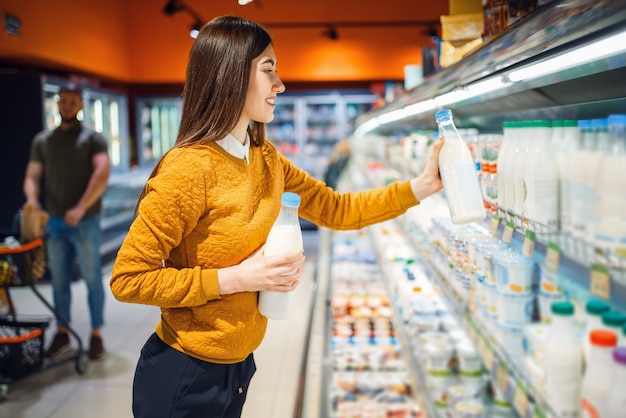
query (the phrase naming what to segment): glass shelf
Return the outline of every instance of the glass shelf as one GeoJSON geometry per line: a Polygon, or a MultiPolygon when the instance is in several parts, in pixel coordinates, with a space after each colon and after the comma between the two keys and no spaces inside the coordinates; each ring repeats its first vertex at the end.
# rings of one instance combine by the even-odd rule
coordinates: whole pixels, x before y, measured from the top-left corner
{"type": "Polygon", "coordinates": [[[560,279],[568,284],[573,284],[597,297],[604,299],[616,307],[626,307],[626,258],[607,249],[599,248],[591,243],[573,236],[565,232],[549,228],[545,225],[541,224],[509,211],[498,209],[497,213],[490,219],[486,219],[482,224],[495,236],[509,242],[513,248],[522,251],[534,235],[535,241],[532,256],[535,261],[541,265],[552,264],[560,279]],[[506,239],[509,234],[511,239],[506,239]]]}
{"type": "Polygon", "coordinates": [[[427,273],[432,282],[436,284],[443,298],[453,310],[462,323],[464,330],[478,351],[489,374],[492,382],[512,405],[521,418],[549,417],[558,417],[540,392],[534,386],[521,366],[520,361],[511,357],[492,335],[487,331],[489,327],[482,320],[468,305],[458,293],[450,282],[459,273],[452,269],[433,262],[437,258],[445,260],[446,256],[440,248],[429,242],[426,232],[419,229],[416,225],[411,225],[401,217],[398,222],[413,246],[419,250],[420,260],[427,268],[427,273]]]}

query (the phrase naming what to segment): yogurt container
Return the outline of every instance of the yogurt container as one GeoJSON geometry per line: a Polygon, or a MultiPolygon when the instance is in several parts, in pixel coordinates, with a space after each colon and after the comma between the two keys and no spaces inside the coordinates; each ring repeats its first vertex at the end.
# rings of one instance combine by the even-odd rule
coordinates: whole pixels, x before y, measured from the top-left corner
{"type": "Polygon", "coordinates": [[[535,264],[533,260],[520,254],[511,253],[497,255],[494,260],[497,290],[500,294],[509,295],[519,295],[531,293],[533,282],[533,275],[535,264]]]}

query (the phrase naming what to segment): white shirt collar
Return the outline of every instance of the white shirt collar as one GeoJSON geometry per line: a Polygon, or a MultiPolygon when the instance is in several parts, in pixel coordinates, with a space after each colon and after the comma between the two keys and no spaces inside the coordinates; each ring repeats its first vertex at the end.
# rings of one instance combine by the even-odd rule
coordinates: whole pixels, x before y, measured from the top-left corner
{"type": "Polygon", "coordinates": [[[243,159],[249,163],[249,152],[250,144],[249,135],[246,135],[246,138],[244,144],[241,144],[235,137],[229,134],[224,138],[216,141],[223,149],[233,156],[237,158],[243,159]]]}

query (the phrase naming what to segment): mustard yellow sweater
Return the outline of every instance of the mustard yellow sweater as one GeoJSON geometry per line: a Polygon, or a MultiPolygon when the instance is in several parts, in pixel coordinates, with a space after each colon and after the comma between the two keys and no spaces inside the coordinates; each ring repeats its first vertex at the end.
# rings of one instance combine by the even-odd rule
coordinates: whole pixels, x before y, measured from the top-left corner
{"type": "Polygon", "coordinates": [[[165,158],[157,175],[147,182],[147,194],[140,204],[137,217],[133,222],[116,258],[110,283],[113,294],[119,301],[161,306],[161,319],[155,330],[159,337],[174,348],[191,356],[214,363],[230,364],[242,361],[260,345],[266,331],[267,319],[257,309],[257,291],[221,296],[218,292],[217,269],[236,265],[262,246],[279,211],[281,194],[287,190],[301,195],[300,216],[318,225],[335,229],[356,229],[396,217],[418,203],[411,191],[408,181],[369,191],[340,194],[295,166],[267,141],[264,146],[250,148],[250,162],[233,157],[217,144],[205,145],[172,150],[165,158]]]}

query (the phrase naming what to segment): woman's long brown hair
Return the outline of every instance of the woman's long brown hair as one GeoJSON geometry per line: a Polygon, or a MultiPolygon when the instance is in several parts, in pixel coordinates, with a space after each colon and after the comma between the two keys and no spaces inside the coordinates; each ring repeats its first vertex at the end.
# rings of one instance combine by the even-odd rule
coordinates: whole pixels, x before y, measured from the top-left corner
{"type": "MultiPolygon", "coordinates": [[[[229,16],[222,16],[214,19],[206,24],[200,31],[190,51],[183,94],[181,121],[176,141],[172,148],[179,148],[195,144],[206,144],[226,137],[235,127],[242,113],[249,82],[252,61],[264,51],[272,42],[270,35],[261,25],[245,19],[229,16]]],[[[252,146],[262,146],[265,135],[264,124],[253,120],[248,129],[252,146]]],[[[149,178],[154,177],[157,172],[166,153],[157,163],[149,178]]],[[[136,216],[139,203],[147,193],[145,187],[139,198],[135,212],[136,216]]]]}

